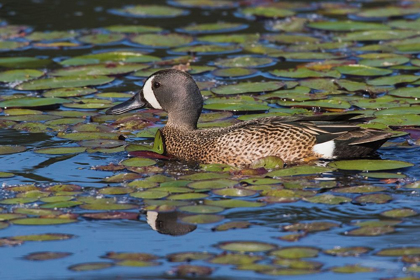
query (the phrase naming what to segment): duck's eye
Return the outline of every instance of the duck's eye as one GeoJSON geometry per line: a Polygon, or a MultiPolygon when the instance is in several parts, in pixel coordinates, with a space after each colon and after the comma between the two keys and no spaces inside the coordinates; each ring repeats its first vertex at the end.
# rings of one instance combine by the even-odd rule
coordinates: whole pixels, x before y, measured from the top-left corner
{"type": "Polygon", "coordinates": [[[158,82],[154,82],[153,84],[154,88],[158,88],[162,85],[158,82]]]}

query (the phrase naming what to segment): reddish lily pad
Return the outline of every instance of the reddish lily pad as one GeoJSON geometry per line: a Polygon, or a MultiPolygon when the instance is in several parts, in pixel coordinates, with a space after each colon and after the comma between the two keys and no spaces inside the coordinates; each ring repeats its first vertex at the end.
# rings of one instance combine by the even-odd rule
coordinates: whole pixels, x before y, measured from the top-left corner
{"type": "Polygon", "coordinates": [[[286,231],[296,231],[313,232],[329,230],[329,229],[340,226],[338,225],[340,224],[329,222],[313,222],[309,223],[297,223],[289,225],[284,226],[283,229],[286,231]]]}
{"type": "Polygon", "coordinates": [[[137,220],[139,216],[139,214],[138,213],[126,212],[101,212],[97,213],[88,213],[81,215],[85,218],[91,219],[106,220],[118,220],[122,219],[133,220],[137,220]]]}
{"type": "Polygon", "coordinates": [[[189,277],[193,276],[194,277],[198,277],[202,276],[203,277],[211,275],[214,269],[214,268],[204,266],[190,265],[180,265],[174,269],[175,274],[179,276],[189,277]]]}
{"type": "Polygon", "coordinates": [[[242,229],[249,228],[251,225],[251,223],[244,221],[240,221],[236,222],[229,222],[219,225],[212,229],[214,231],[225,231],[235,229],[242,229]]]}
{"type": "Polygon", "coordinates": [[[207,260],[215,256],[214,254],[206,252],[184,252],[182,253],[176,253],[170,254],[166,256],[169,262],[188,262],[194,260],[207,260]]]}
{"type": "Polygon", "coordinates": [[[59,259],[67,257],[73,254],[74,253],[64,252],[34,252],[36,253],[31,253],[27,255],[24,256],[23,259],[33,261],[42,261],[59,259]]]}

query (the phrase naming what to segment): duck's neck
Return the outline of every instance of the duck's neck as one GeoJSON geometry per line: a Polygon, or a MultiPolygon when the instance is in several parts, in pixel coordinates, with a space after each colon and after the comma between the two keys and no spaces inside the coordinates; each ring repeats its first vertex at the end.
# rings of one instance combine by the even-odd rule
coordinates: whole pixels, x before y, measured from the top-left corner
{"type": "Polygon", "coordinates": [[[168,120],[166,126],[184,130],[196,130],[197,128],[197,123],[200,113],[189,114],[181,113],[173,112],[175,113],[169,113],[168,116],[168,120]]]}

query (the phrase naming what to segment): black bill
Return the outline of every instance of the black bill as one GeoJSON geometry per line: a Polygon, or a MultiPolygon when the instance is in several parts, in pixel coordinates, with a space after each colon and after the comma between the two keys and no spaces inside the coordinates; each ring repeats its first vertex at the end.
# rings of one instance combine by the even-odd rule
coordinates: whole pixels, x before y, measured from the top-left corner
{"type": "Polygon", "coordinates": [[[147,102],[143,100],[142,96],[142,92],[136,93],[133,97],[126,101],[110,108],[105,112],[105,114],[110,115],[117,115],[125,113],[135,109],[144,108],[147,104],[147,102]]]}

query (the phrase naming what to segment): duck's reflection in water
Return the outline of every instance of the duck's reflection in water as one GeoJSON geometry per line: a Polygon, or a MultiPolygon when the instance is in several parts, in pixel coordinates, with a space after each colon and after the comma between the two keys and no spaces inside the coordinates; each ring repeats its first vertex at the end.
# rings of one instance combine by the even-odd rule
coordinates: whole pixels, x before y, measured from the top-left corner
{"type": "Polygon", "coordinates": [[[197,227],[196,225],[183,223],[178,221],[179,217],[180,218],[186,215],[177,211],[169,212],[165,212],[147,211],[146,215],[147,219],[147,223],[149,224],[152,229],[160,233],[169,235],[176,236],[184,235],[195,230],[197,227]]]}

